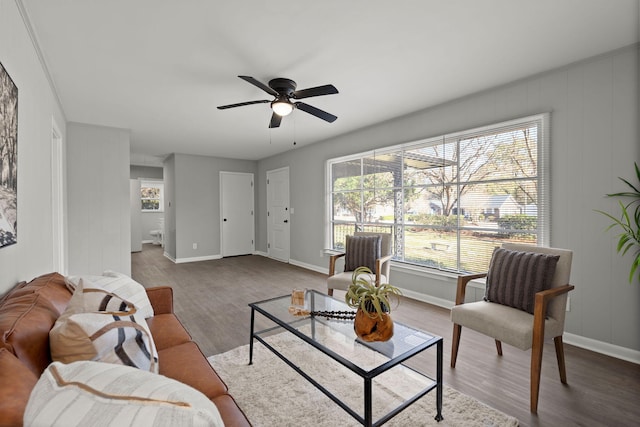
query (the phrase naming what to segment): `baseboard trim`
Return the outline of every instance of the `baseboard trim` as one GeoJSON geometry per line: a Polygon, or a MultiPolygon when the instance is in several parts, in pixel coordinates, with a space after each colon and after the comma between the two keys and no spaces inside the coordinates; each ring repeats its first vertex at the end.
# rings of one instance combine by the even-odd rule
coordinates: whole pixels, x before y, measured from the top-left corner
{"type": "Polygon", "coordinates": [[[163,255],[170,260],[176,264],[194,262],[213,260],[217,259],[221,259],[222,257],[221,255],[205,256],[200,257],[180,258],[174,258],[169,254],[166,252],[164,252],[163,255]]]}
{"type": "Polygon", "coordinates": [[[402,293],[405,297],[423,302],[443,308],[450,309],[454,306],[454,302],[444,299],[425,294],[410,290],[400,288],[402,293]]]}
{"type": "Polygon", "coordinates": [[[585,337],[565,332],[563,335],[563,342],[567,344],[582,348],[623,360],[631,362],[636,364],[640,364],[640,351],[635,350],[600,341],[585,337]]]}
{"type": "Polygon", "coordinates": [[[328,269],[323,268],[310,264],[299,261],[290,258],[289,262],[290,264],[313,271],[324,274],[328,274],[328,269]]]}
{"type": "Polygon", "coordinates": [[[223,257],[220,255],[214,255],[210,256],[195,257],[183,258],[179,258],[175,260],[176,265],[177,264],[184,263],[196,262],[214,260],[220,259],[223,257]]]}

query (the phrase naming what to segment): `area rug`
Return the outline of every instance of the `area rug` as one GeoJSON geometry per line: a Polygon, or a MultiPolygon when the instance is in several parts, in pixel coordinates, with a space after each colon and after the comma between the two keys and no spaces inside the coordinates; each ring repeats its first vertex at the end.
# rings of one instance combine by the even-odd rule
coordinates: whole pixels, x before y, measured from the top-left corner
{"type": "MultiPolygon", "coordinates": [[[[249,346],[245,345],[221,354],[209,357],[209,362],[229,386],[229,391],[255,427],[313,426],[318,427],[348,427],[360,425],[357,421],[259,342],[255,340],[253,364],[248,366],[249,346]]],[[[518,426],[517,420],[445,385],[443,393],[443,421],[436,423],[435,389],[386,423],[388,427],[429,426],[463,426],[467,427],[508,426],[518,426]]],[[[301,368],[362,415],[363,401],[363,380],[358,376],[286,331],[268,338],[270,344],[284,353],[301,368]]],[[[375,421],[406,397],[412,395],[423,380],[409,369],[399,367],[374,382],[373,404],[375,421]]]]}

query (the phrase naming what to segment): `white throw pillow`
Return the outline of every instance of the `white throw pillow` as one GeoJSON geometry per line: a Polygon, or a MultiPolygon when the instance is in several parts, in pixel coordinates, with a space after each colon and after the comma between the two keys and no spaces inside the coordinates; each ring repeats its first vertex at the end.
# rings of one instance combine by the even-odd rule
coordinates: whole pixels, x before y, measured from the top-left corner
{"type": "Polygon", "coordinates": [[[138,427],[155,426],[224,426],[217,407],[201,392],[175,380],[124,366],[84,361],[66,365],[55,361],[45,370],[32,391],[24,415],[24,426],[40,426],[67,427],[79,426],[106,427],[134,426],[138,427]]]}
{"type": "Polygon", "coordinates": [[[85,281],[85,288],[89,288],[93,284],[101,288],[112,292],[122,298],[135,304],[139,312],[145,318],[153,317],[154,313],[153,308],[150,302],[145,287],[128,276],[117,272],[107,270],[100,276],[87,275],[69,276],[65,277],[65,283],[70,290],[74,291],[81,278],[85,281]]]}
{"type": "Polygon", "coordinates": [[[130,366],[156,373],[159,373],[158,354],[153,339],[146,322],[142,316],[136,313],[136,307],[131,303],[107,291],[95,288],[84,289],[84,280],[81,279],[71,299],[66,311],[59,317],[49,333],[52,360],[67,363],[83,360],[99,361],[130,366]]]}

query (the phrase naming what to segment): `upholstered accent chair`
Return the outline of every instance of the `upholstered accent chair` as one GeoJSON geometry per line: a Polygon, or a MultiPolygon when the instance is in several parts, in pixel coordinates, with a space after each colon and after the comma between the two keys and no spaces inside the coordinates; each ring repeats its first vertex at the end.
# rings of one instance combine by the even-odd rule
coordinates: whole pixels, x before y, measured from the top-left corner
{"type": "Polygon", "coordinates": [[[375,275],[375,283],[377,287],[382,283],[388,283],[390,268],[390,262],[392,258],[392,235],[388,233],[360,232],[355,232],[353,236],[347,236],[346,242],[345,253],[330,255],[329,276],[327,280],[328,295],[333,295],[334,289],[344,290],[346,291],[352,282],[352,274],[355,269],[360,266],[368,266],[375,275]],[[345,257],[344,272],[337,272],[337,262],[341,257],[345,257]]]}
{"type": "Polygon", "coordinates": [[[462,327],[470,328],[495,339],[498,356],[502,356],[502,341],[522,350],[531,349],[530,390],[530,408],[532,413],[537,413],[541,367],[545,335],[554,339],[561,383],[567,383],[562,337],[565,318],[568,292],[575,288],[569,284],[572,259],[572,250],[506,243],[494,251],[488,273],[460,276],[458,280],[455,306],[451,309],[451,319],[454,324],[452,344],[451,367],[455,369],[462,327]],[[465,303],[465,289],[470,280],[487,277],[487,290],[483,301],[465,303]]]}

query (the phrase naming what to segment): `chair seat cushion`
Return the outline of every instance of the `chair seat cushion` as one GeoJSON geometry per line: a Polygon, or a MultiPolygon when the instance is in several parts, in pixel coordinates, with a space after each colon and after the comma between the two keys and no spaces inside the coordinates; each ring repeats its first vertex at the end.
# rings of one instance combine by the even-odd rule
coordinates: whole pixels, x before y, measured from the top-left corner
{"type": "Polygon", "coordinates": [[[377,235],[375,236],[346,236],[345,271],[353,271],[357,268],[363,266],[367,267],[373,272],[375,272],[376,264],[376,260],[381,257],[381,236],[377,235]]]}
{"type": "MultiPolygon", "coordinates": [[[[347,271],[336,274],[327,278],[327,287],[330,289],[347,290],[352,283],[352,271],[347,271]]],[[[375,275],[370,276],[365,274],[358,276],[361,278],[371,282],[375,282],[375,275]]],[[[381,283],[387,283],[387,278],[384,274],[380,276],[381,283]]]]}
{"type": "MultiPolygon", "coordinates": [[[[451,319],[453,323],[475,330],[500,341],[524,350],[530,349],[532,345],[534,316],[524,311],[504,305],[485,301],[466,303],[455,306],[451,309],[451,319]]],[[[562,334],[562,325],[554,319],[548,318],[545,322],[545,337],[554,337],[562,334]]]]}
{"type": "Polygon", "coordinates": [[[532,314],[534,313],[535,294],[543,290],[549,289],[551,286],[559,256],[540,253],[509,250],[502,248],[496,248],[493,253],[487,276],[485,300],[520,309],[532,314]]]}

